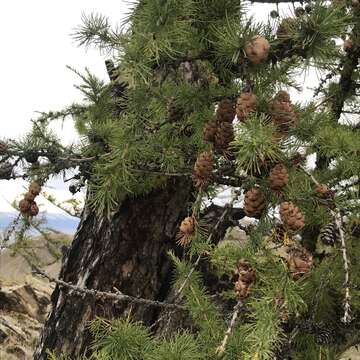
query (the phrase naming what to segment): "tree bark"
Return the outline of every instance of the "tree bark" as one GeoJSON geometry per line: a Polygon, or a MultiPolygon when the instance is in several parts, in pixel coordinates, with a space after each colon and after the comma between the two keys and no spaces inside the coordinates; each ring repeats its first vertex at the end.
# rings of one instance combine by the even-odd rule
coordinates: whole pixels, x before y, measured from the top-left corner
{"type": "MultiPolygon", "coordinates": [[[[186,215],[187,205],[191,195],[191,184],[189,180],[170,180],[167,186],[148,195],[125,199],[110,219],[99,218],[91,211],[85,207],[79,227],[71,246],[64,259],[60,275],[61,280],[93,289],[112,291],[116,288],[128,295],[158,300],[164,300],[170,289],[171,275],[171,264],[166,254],[167,250],[176,248],[174,239],[180,219],[186,215]]],[[[34,355],[34,360],[43,360],[48,358],[47,351],[68,355],[72,358],[84,353],[91,342],[91,335],[87,328],[88,322],[98,316],[109,318],[119,317],[131,312],[132,317],[150,325],[157,317],[159,310],[152,308],[122,302],[118,303],[107,299],[103,300],[77,294],[57,286],[52,295],[52,308],[45,325],[38,345],[34,355]]]]}

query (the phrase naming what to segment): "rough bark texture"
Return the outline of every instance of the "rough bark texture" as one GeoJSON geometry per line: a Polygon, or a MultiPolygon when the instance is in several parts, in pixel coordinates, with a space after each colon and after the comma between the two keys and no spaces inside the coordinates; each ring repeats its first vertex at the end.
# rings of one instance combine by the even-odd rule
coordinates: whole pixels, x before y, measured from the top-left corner
{"type": "MultiPolygon", "coordinates": [[[[93,212],[85,211],[71,247],[64,259],[60,277],[65,281],[90,288],[112,291],[115,287],[126,294],[150,299],[163,300],[169,292],[171,276],[171,265],[165,251],[175,246],[173,241],[179,222],[184,215],[191,191],[191,186],[187,180],[169,181],[167,188],[155,191],[147,196],[127,199],[121,204],[110,220],[96,218],[93,212]]],[[[108,318],[118,317],[131,311],[133,318],[142,320],[146,324],[152,323],[158,314],[157,309],[124,303],[117,303],[107,300],[96,300],[91,297],[84,297],[56,287],[52,296],[52,310],[48,318],[33,359],[40,360],[47,359],[47,350],[75,357],[85,351],[91,340],[91,336],[86,328],[87,322],[97,316],[108,318]]]]}

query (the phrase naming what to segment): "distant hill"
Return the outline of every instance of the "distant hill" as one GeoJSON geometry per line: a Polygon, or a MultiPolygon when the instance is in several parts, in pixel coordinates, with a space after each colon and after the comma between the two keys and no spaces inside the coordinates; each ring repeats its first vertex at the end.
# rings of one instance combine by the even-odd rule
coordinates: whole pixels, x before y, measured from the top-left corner
{"type": "MultiPolygon", "coordinates": [[[[20,200],[28,187],[28,183],[22,180],[16,180],[12,181],[0,181],[0,232],[4,230],[17,216],[17,211],[13,208],[12,203],[20,200]]],[[[70,215],[47,200],[44,196],[40,195],[36,199],[40,209],[40,214],[38,215],[45,218],[47,222],[46,226],[59,232],[70,234],[74,234],[79,223],[79,219],[70,215]]],[[[61,202],[75,197],[66,189],[54,187],[44,187],[43,189],[46,193],[55,197],[57,202],[61,202]]],[[[81,192],[75,196],[78,200],[83,201],[84,196],[81,192]]]]}

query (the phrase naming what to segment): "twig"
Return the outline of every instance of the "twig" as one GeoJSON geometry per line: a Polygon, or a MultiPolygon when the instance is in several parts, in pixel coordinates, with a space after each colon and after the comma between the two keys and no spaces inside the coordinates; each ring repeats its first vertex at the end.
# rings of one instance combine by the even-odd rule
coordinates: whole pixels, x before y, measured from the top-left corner
{"type": "Polygon", "coordinates": [[[90,295],[97,298],[101,298],[110,299],[118,301],[128,301],[139,304],[144,305],[158,307],[173,309],[182,310],[186,310],[186,307],[176,304],[163,302],[130,296],[122,293],[118,290],[116,293],[112,292],[106,292],[77,286],[59,279],[57,279],[51,276],[33,264],[32,268],[32,272],[40,275],[46,278],[51,282],[56,283],[60,287],[64,287],[72,290],[77,293],[90,295]]]}
{"type": "Polygon", "coordinates": [[[220,357],[224,354],[228,340],[233,330],[240,311],[243,304],[242,301],[238,301],[233,310],[233,312],[232,317],[227,330],[226,331],[223,340],[221,344],[216,350],[217,355],[220,357]]]}
{"type": "MultiPolygon", "coordinates": [[[[349,261],[347,253],[346,242],[342,224],[342,217],[341,213],[339,209],[335,208],[335,210],[329,209],[334,219],[335,224],[339,233],[340,240],[341,244],[341,249],[343,260],[343,264],[345,275],[343,286],[345,291],[344,302],[344,314],[341,320],[344,323],[350,323],[351,319],[351,315],[350,314],[351,310],[350,299],[351,301],[350,290],[350,274],[349,261]]],[[[300,167],[310,178],[316,185],[320,185],[314,176],[302,166],[300,167]]]]}

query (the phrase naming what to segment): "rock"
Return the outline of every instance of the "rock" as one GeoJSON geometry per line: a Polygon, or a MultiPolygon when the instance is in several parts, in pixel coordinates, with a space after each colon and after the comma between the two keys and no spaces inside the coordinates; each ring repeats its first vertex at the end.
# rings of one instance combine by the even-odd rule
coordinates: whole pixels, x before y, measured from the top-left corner
{"type": "Polygon", "coordinates": [[[37,237],[32,239],[30,244],[34,246],[34,259],[24,256],[19,253],[14,256],[10,248],[0,252],[0,360],[29,360],[33,358],[33,351],[39,336],[40,332],[49,310],[50,298],[54,286],[44,278],[32,276],[30,262],[32,260],[39,266],[43,268],[46,272],[55,277],[59,274],[61,263],[60,257],[61,253],[60,247],[69,242],[69,237],[59,234],[55,234],[51,236],[51,242],[47,243],[43,238],[37,237]]]}

